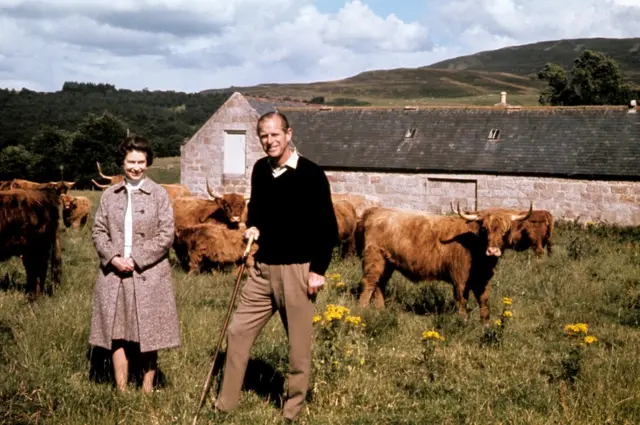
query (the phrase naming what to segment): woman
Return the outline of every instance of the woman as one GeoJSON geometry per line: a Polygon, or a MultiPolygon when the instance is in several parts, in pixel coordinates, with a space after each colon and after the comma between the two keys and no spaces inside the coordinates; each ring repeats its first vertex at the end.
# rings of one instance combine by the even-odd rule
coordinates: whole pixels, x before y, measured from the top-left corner
{"type": "Polygon", "coordinates": [[[154,159],[148,140],[138,136],[129,136],[120,145],[120,160],[124,167],[125,180],[110,187],[102,194],[91,235],[100,260],[100,271],[94,288],[90,340],[90,344],[111,349],[117,389],[121,391],[126,390],[130,358],[139,353],[143,374],[143,392],[151,393],[157,365],[157,350],[180,346],[180,328],[172,285],[171,272],[168,255],[174,236],[173,210],[167,192],[160,186],[144,175],[154,159]]]}

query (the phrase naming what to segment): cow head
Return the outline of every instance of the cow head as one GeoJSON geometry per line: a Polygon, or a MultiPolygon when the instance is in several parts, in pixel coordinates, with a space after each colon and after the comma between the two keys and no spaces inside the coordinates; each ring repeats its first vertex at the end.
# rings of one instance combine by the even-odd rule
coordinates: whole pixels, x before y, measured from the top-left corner
{"type": "Polygon", "coordinates": [[[510,235],[513,222],[526,220],[530,217],[533,211],[533,206],[531,202],[528,212],[516,214],[500,209],[490,209],[470,214],[461,212],[458,204],[456,212],[461,217],[469,222],[478,222],[480,235],[486,238],[487,242],[486,255],[489,256],[501,257],[503,247],[507,244],[506,240],[510,235]]]}
{"type": "Polygon", "coordinates": [[[221,195],[215,192],[210,186],[207,179],[207,190],[209,194],[215,201],[224,213],[224,215],[230,223],[236,224],[240,224],[243,219],[244,213],[249,197],[239,194],[234,193],[221,195]]]}
{"type": "Polygon", "coordinates": [[[68,210],[72,209],[75,199],[75,197],[65,194],[63,194],[59,196],[64,210],[68,210]]]}
{"type": "Polygon", "coordinates": [[[59,181],[61,182],[52,181],[47,184],[54,188],[62,194],[65,194],[74,187],[75,183],[76,182],[59,181]]]}

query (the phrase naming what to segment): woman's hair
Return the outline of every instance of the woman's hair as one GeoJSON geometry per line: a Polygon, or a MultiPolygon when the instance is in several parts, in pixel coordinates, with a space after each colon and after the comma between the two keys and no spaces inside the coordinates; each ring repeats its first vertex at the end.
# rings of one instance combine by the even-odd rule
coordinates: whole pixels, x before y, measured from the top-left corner
{"type": "Polygon", "coordinates": [[[273,112],[268,112],[262,115],[258,120],[256,128],[257,134],[259,135],[261,126],[264,121],[268,119],[279,118],[281,122],[281,128],[285,133],[290,127],[287,117],[281,112],[271,111],[273,112]]]}
{"type": "Polygon", "coordinates": [[[120,145],[119,150],[118,164],[123,164],[126,156],[129,152],[134,151],[139,151],[145,153],[146,158],[147,162],[147,166],[151,166],[153,162],[153,152],[151,147],[151,143],[145,138],[137,135],[130,135],[125,138],[120,145]]]}

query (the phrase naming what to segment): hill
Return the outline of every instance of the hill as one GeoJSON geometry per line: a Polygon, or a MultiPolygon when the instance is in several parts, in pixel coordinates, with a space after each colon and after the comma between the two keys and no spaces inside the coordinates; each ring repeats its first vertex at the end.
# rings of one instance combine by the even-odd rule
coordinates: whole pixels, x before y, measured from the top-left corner
{"type": "Polygon", "coordinates": [[[341,80],[303,84],[264,84],[248,87],[232,87],[224,90],[238,91],[253,96],[306,100],[322,95],[327,103],[356,103],[363,102],[378,105],[429,104],[461,104],[492,105],[499,102],[499,91],[507,91],[509,104],[537,105],[538,92],[544,85],[535,75],[547,62],[554,62],[570,69],[575,58],[586,49],[596,50],[612,56],[620,65],[624,73],[636,84],[640,84],[640,38],[616,39],[594,38],[550,41],[511,47],[455,58],[420,68],[369,71],[341,80]]]}
{"type": "Polygon", "coordinates": [[[585,50],[592,50],[604,53],[612,57],[617,62],[628,77],[638,85],[640,81],[640,38],[613,39],[609,38],[592,38],[590,39],[572,39],[540,42],[531,44],[510,47],[463,56],[429,65],[426,69],[436,70],[465,71],[502,72],[525,76],[533,76],[548,62],[560,64],[566,69],[571,69],[574,59],[585,50]]]}
{"type": "Polygon", "coordinates": [[[344,104],[363,102],[378,105],[441,103],[466,103],[493,104],[499,101],[499,91],[507,90],[512,94],[529,97],[537,97],[538,91],[542,86],[537,79],[512,74],[495,72],[443,70],[422,68],[412,69],[401,69],[369,71],[341,80],[303,84],[264,84],[248,87],[233,87],[224,90],[238,91],[246,95],[271,98],[289,98],[297,100],[308,100],[317,96],[325,97],[327,103],[344,104]]]}

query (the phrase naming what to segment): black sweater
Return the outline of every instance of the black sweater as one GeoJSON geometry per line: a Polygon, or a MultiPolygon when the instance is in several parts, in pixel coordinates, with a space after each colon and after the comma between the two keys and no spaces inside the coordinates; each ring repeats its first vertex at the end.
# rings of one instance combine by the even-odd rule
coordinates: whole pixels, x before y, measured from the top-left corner
{"type": "Polygon", "coordinates": [[[247,227],[256,226],[261,233],[257,242],[259,247],[255,260],[268,264],[298,264],[310,262],[310,271],[321,275],[325,273],[331,260],[332,251],[338,237],[337,223],[332,203],[329,183],[322,169],[310,160],[300,156],[295,169],[289,168],[281,175],[276,178],[272,176],[272,170],[266,156],[257,161],[253,169],[251,179],[251,194],[248,210],[247,227]]]}

